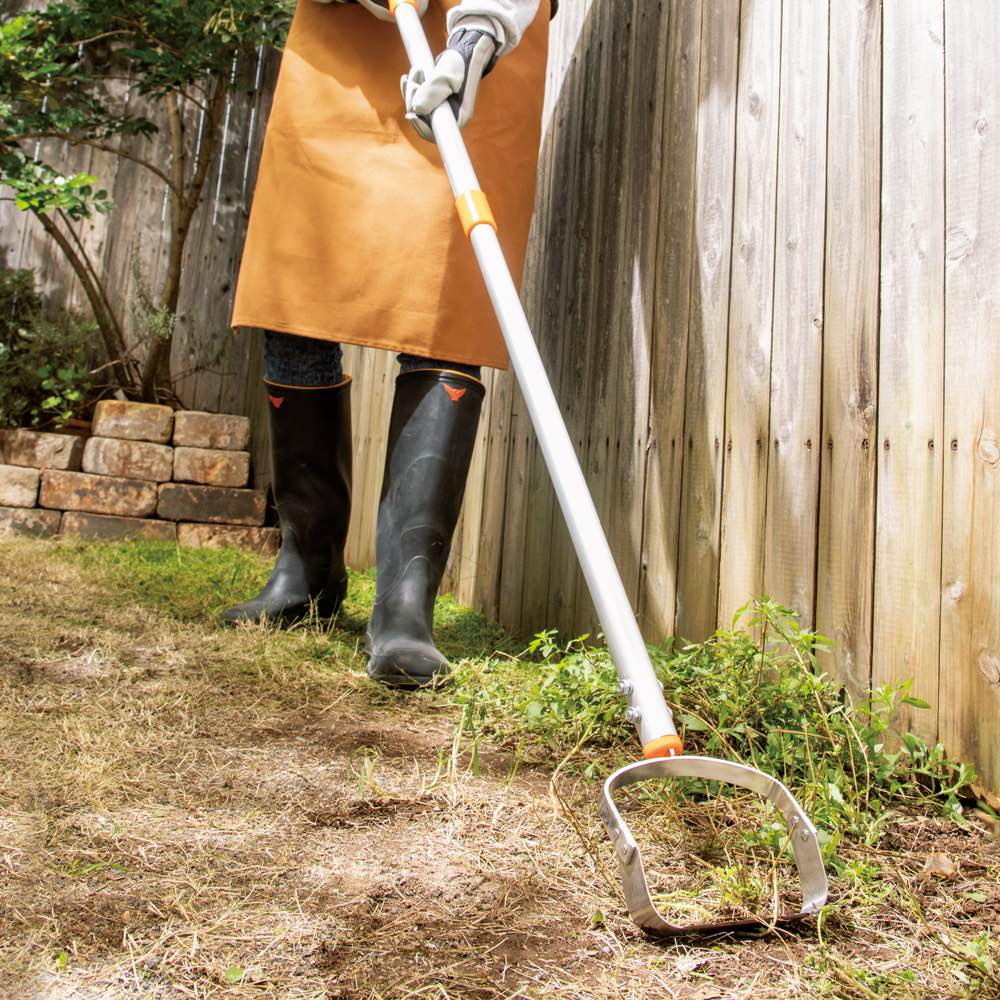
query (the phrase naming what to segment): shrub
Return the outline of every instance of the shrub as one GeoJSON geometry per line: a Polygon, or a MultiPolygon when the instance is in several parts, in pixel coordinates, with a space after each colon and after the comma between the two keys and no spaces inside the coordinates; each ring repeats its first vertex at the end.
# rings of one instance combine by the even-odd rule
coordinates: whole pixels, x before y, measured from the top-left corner
{"type": "Polygon", "coordinates": [[[60,427],[86,411],[95,393],[94,379],[90,367],[90,349],[94,326],[70,315],[48,316],[30,271],[0,269],[0,426],[60,427]]]}

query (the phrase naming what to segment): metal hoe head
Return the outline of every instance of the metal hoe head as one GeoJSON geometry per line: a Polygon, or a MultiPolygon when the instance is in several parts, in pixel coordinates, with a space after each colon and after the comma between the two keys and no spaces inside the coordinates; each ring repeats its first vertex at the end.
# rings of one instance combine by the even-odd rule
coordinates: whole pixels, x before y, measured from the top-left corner
{"type": "MultiPolygon", "coordinates": [[[[432,130],[456,200],[456,206],[478,262],[571,537],[619,675],[621,693],[627,702],[626,718],[636,725],[647,759],[619,770],[606,781],[600,812],[617,850],[630,914],[637,924],[653,934],[678,934],[689,931],[763,925],[747,921],[680,927],[670,924],[656,910],[647,885],[638,846],[612,799],[615,789],[647,778],[692,776],[729,782],[755,791],[773,803],[785,815],[802,885],[803,899],[801,912],[779,916],[778,921],[793,920],[817,911],[827,898],[827,883],[814,827],[783,784],[750,767],[708,758],[680,755],[682,748],[595,507],[500,244],[495,221],[468,154],[451,105],[445,100],[431,115],[432,130]]],[[[389,0],[389,9],[396,22],[411,65],[430,74],[435,60],[421,24],[419,0],[389,0]]]]}
{"type": "Polygon", "coordinates": [[[626,901],[631,919],[646,932],[658,936],[675,936],[696,932],[708,932],[757,928],[792,922],[818,912],[828,899],[828,883],[815,829],[800,805],[780,781],[749,766],[708,757],[681,756],[640,761],[621,768],[608,778],[603,787],[599,813],[615,848],[626,901]],[[676,925],[665,919],[656,908],[648,885],[638,844],[615,803],[614,792],[625,786],[648,779],[689,777],[715,780],[747,788],[773,804],[784,816],[801,886],[801,910],[779,914],[774,920],[750,919],[676,925]]]}

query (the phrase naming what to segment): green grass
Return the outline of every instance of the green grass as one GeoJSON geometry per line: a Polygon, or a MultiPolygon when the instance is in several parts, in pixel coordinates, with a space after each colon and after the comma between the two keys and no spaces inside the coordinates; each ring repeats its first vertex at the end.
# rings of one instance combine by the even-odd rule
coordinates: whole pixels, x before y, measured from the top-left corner
{"type": "MultiPolygon", "coordinates": [[[[314,888],[327,889],[326,850],[370,852],[384,839],[386,870],[415,822],[457,868],[489,848],[498,873],[522,863],[511,886],[541,873],[554,880],[543,911],[571,928],[558,968],[577,960],[573,934],[586,941],[586,955],[615,955],[607,982],[596,982],[589,966],[547,995],[597,997],[654,967],[696,992],[728,976],[734,998],[753,977],[773,988],[761,995],[899,998],[992,996],[1000,986],[996,933],[997,855],[984,825],[965,820],[968,771],[911,737],[892,735],[892,718],[907,689],[882,690],[869,703],[853,704],[816,667],[824,643],[769,600],[752,603],[740,624],[694,646],[670,642],[650,651],[690,750],[746,761],[785,780],[824,833],[833,896],[818,922],[786,937],[654,947],[639,940],[623,915],[611,853],[596,813],[596,783],[638,752],[607,652],[587,639],[515,638],[445,596],[436,605],[437,637],[454,664],[453,676],[434,690],[409,695],[376,686],[365,676],[364,631],[374,591],[372,573],[353,573],[346,608],[334,623],[308,622],[289,630],[220,627],[219,612],[256,591],[270,569],[264,560],[236,551],[178,550],[174,545],[13,543],[6,549],[6,711],[2,718],[7,800],[22,823],[4,826],[5,849],[36,852],[17,907],[34,914],[30,941],[6,964],[21,967],[43,946],[58,975],[74,975],[104,938],[76,921],[75,899],[89,922],[103,915],[116,943],[124,920],[153,951],[162,915],[120,917],[141,882],[163,914],[182,884],[198,896],[170,926],[198,933],[199,948],[156,953],[187,986],[226,982],[261,962],[231,945],[246,921],[243,909],[218,925],[219,884],[255,909],[263,941],[271,941],[270,906],[303,853],[321,848],[314,888]],[[226,815],[226,828],[246,833],[223,850],[178,833],[188,823],[214,829],[226,815]],[[944,853],[957,869],[953,875],[924,874],[927,852],[944,853]],[[257,867],[252,896],[239,880],[249,857],[257,867]],[[56,924],[48,910],[53,893],[66,895],[56,924]],[[272,826],[297,840],[258,838],[272,826]]],[[[658,906],[689,920],[747,909],[764,913],[794,875],[783,854],[783,829],[771,808],[691,781],[681,790],[643,782],[622,804],[643,848],[658,906]]],[[[315,923],[301,945],[312,956],[332,918],[329,899],[300,897],[315,923]]],[[[495,944],[523,925],[518,892],[511,892],[495,944]]],[[[384,953],[350,938],[360,968],[384,953]]],[[[317,971],[296,952],[283,974],[317,971]]],[[[372,929],[365,896],[358,896],[357,926],[372,929]]],[[[432,946],[450,963],[448,924],[432,946]]]]}
{"type": "MultiPolygon", "coordinates": [[[[90,571],[108,576],[126,602],[137,598],[147,605],[180,621],[211,625],[218,624],[222,611],[259,591],[269,575],[270,563],[255,555],[236,549],[185,549],[169,543],[95,543],[64,546],[59,550],[63,557],[90,571]]],[[[435,610],[435,634],[444,653],[450,657],[485,656],[499,650],[513,651],[517,644],[503,629],[487,621],[484,616],[461,605],[446,594],[439,599],[435,610]]],[[[333,630],[328,629],[332,652],[338,644],[353,647],[363,634],[375,592],[374,572],[351,572],[349,594],[333,630]]],[[[316,628],[316,622],[305,622],[297,630],[316,628]]]]}
{"type": "MultiPolygon", "coordinates": [[[[835,860],[841,837],[874,846],[897,808],[929,806],[962,823],[961,794],[966,794],[976,776],[970,766],[949,761],[942,745],[928,745],[913,733],[895,733],[892,723],[901,704],[924,710],[931,707],[910,696],[908,683],[878,688],[867,700],[854,702],[818,668],[816,658],[827,640],[798,626],[792,612],[764,598],[742,609],[732,629],[720,630],[706,642],[681,646],[670,642],[651,650],[652,660],[672,706],[688,752],[743,762],[777,777],[793,790],[822,830],[827,860],[835,860]]],[[[615,674],[606,648],[589,646],[582,638],[561,646],[552,633],[541,633],[519,657],[497,656],[486,661],[468,659],[457,667],[453,696],[467,707],[468,728],[507,744],[544,747],[549,752],[577,745],[588,777],[607,766],[609,752],[623,760],[635,753],[631,727],[623,721],[615,674]]],[[[778,820],[760,835],[776,847],[784,835],[784,825],[778,820]]]]}
{"type": "MultiPolygon", "coordinates": [[[[874,846],[897,808],[927,804],[961,824],[960,796],[975,779],[970,767],[950,761],[940,745],[929,746],[912,733],[895,734],[891,726],[899,705],[930,708],[908,695],[908,685],[878,688],[867,701],[854,702],[817,668],[817,654],[828,644],[824,638],[801,628],[789,610],[765,598],[743,608],[732,628],[719,631],[706,642],[686,646],[669,642],[650,650],[688,751],[744,762],[776,776],[792,789],[821,828],[827,860],[836,861],[841,838],[874,846]]],[[[452,678],[437,690],[416,696],[462,707],[464,736],[477,740],[481,735],[524,756],[551,759],[575,748],[574,767],[590,778],[636,756],[634,729],[624,721],[615,672],[605,647],[592,645],[587,635],[563,644],[553,632],[541,633],[525,645],[446,595],[436,604],[435,633],[441,648],[456,663],[452,678]]],[[[213,625],[223,609],[255,592],[267,578],[268,566],[262,559],[237,550],[183,549],[165,543],[79,545],[61,549],[63,556],[110,578],[118,592],[181,620],[213,625]]],[[[327,663],[332,670],[345,653],[361,649],[367,613],[374,596],[374,576],[370,573],[352,573],[349,597],[334,626],[307,622],[291,631],[296,637],[287,653],[327,663]]],[[[783,824],[776,818],[757,835],[776,848],[784,837],[783,824]]]]}

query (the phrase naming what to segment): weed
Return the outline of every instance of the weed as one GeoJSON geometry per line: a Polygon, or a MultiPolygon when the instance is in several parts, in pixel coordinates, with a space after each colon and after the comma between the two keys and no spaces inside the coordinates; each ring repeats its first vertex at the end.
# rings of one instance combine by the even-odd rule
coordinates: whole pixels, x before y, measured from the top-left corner
{"type": "MultiPolygon", "coordinates": [[[[8,668],[0,673],[0,822],[7,905],[0,907],[0,996],[135,992],[260,995],[306,1000],[321,996],[556,996],[581,1000],[676,995],[908,999],[997,997],[996,921],[1000,876],[995,844],[974,816],[960,829],[946,807],[962,775],[933,748],[891,742],[892,708],[906,692],[873,699],[874,722],[825,681],[815,689],[810,649],[794,648],[770,625],[730,630],[699,646],[668,645],[653,652],[689,747],[776,766],[800,797],[835,781],[846,806],[828,795],[824,809],[888,814],[871,828],[875,848],[845,827],[831,869],[832,900],[812,929],[761,938],[648,944],[627,920],[595,805],[593,779],[636,754],[606,652],[547,633],[527,649],[449,599],[438,602],[437,631],[457,665],[455,682],[415,695],[386,691],[364,677],[361,643],[374,585],[370,573],[352,573],[349,599],[335,623],[311,621],[290,630],[218,627],[217,611],[262,583],[266,561],[234,551],[184,551],[149,544],[102,545],[10,541],[0,548],[0,636],[8,668]],[[794,728],[809,737],[816,759],[805,762],[790,739],[768,742],[769,728],[794,728]],[[924,877],[928,855],[954,861],[924,877]]],[[[655,841],[645,858],[658,904],[688,921],[722,911],[768,913],[784,896],[790,866],[769,845],[772,806],[688,784],[689,797],[644,783],[629,804],[655,841]]],[[[769,612],[797,643],[795,624],[769,612]]]]}
{"type": "MultiPolygon", "coordinates": [[[[950,818],[962,821],[959,792],[975,779],[970,766],[949,761],[941,745],[928,746],[915,733],[894,733],[892,720],[900,704],[926,709],[930,706],[910,696],[908,683],[879,687],[867,699],[856,702],[818,668],[816,655],[829,644],[824,638],[799,626],[792,611],[766,598],[752,602],[738,612],[732,628],[720,630],[705,642],[678,646],[671,642],[651,651],[654,665],[672,704],[688,751],[743,762],[776,776],[797,794],[822,831],[826,857],[835,861],[841,836],[870,846],[878,842],[895,809],[931,800],[950,818]]],[[[594,777],[611,749],[619,760],[634,755],[634,735],[623,719],[614,669],[606,649],[589,646],[585,635],[562,646],[552,631],[538,634],[519,657],[496,656],[484,662],[465,661],[456,670],[454,697],[467,708],[468,722],[503,743],[533,747],[545,753],[581,746],[584,775],[594,777]]],[[[757,840],[778,849],[786,836],[781,817],[765,814],[757,840]]],[[[691,782],[687,793],[706,797],[715,793],[711,784],[691,782]]]]}

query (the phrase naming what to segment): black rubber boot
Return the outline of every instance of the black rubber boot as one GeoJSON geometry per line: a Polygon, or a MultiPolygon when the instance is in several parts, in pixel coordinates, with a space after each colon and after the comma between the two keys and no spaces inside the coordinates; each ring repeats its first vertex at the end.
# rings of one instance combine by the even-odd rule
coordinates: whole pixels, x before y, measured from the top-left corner
{"type": "Polygon", "coordinates": [[[457,372],[420,368],[397,376],[376,537],[377,591],[366,639],[369,677],[389,686],[408,688],[423,687],[448,668],[447,660],[435,647],[432,636],[433,610],[437,592],[446,566],[466,484],[485,388],[479,380],[457,372]]]}
{"type": "Polygon", "coordinates": [[[263,620],[273,624],[294,622],[307,616],[314,607],[321,617],[330,617],[338,611],[348,588],[344,554],[350,511],[352,459],[351,440],[350,378],[336,386],[313,388],[283,387],[266,382],[271,438],[272,487],[282,532],[281,547],[271,576],[258,596],[223,613],[226,623],[263,620]]]}

